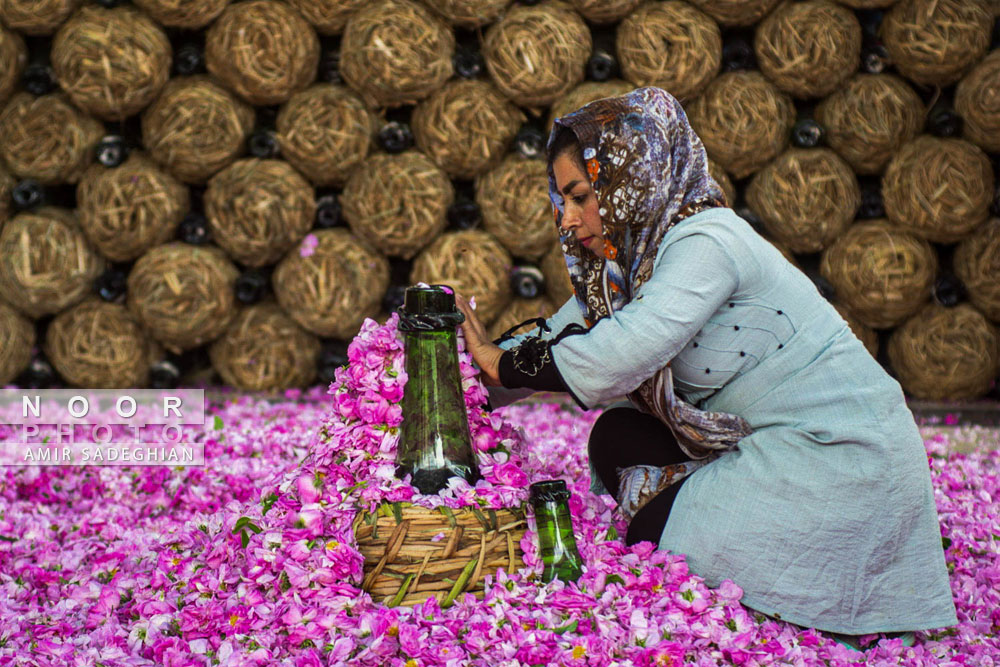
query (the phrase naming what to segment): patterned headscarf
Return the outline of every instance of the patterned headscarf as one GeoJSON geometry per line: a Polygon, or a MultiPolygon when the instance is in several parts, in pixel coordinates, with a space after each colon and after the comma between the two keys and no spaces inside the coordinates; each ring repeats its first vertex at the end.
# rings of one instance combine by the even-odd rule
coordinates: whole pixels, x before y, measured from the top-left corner
{"type": "MultiPolygon", "coordinates": [[[[550,198],[575,295],[588,327],[629,303],[651,275],[663,237],[678,222],[705,209],[728,205],[722,189],[710,175],[704,146],[691,127],[679,102],[662,89],[646,86],[622,96],[598,100],[556,120],[548,142],[550,147],[561,126],[572,130],[582,148],[587,174],[597,196],[604,237],[603,258],[583,247],[571,231],[562,231],[563,198],[557,189],[551,162],[548,169],[550,198]]],[[[734,415],[702,412],[674,396],[669,364],[628,396],[643,410],[657,416],[671,428],[683,449],[696,460],[732,446],[751,431],[745,421],[734,415]]]]}

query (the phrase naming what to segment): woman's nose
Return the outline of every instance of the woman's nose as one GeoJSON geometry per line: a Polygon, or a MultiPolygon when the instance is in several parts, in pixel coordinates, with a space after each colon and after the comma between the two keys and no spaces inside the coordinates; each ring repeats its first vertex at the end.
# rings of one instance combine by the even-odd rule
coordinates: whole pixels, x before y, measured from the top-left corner
{"type": "Polygon", "coordinates": [[[579,216],[573,214],[568,211],[562,216],[561,226],[563,230],[567,232],[580,225],[579,216]]]}

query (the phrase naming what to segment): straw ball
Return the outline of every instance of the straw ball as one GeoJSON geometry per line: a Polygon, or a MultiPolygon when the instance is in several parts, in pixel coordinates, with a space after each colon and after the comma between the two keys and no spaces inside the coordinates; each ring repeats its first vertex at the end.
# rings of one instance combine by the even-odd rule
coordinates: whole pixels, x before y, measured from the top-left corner
{"type": "Polygon", "coordinates": [[[27,368],[31,360],[32,352],[36,339],[36,332],[33,322],[6,303],[0,300],[0,338],[4,343],[0,348],[0,386],[9,384],[27,368]]]}
{"type": "Polygon", "coordinates": [[[705,92],[693,102],[688,110],[689,119],[698,136],[702,139],[710,157],[738,180],[749,176],[783,151],[787,145],[790,131],[795,121],[795,110],[791,99],[763,77],[759,72],[736,71],[722,74],[709,84],[705,92]]]}
{"type": "Polygon", "coordinates": [[[60,27],[52,42],[51,55],[52,68],[59,85],[81,109],[107,120],[121,120],[145,108],[159,94],[170,75],[172,49],[166,34],[148,15],[131,7],[123,6],[112,9],[87,5],[60,27]]]}
{"type": "Polygon", "coordinates": [[[509,275],[512,264],[511,256],[494,238],[484,231],[474,229],[444,233],[415,258],[411,275],[411,283],[445,284],[450,286],[467,299],[475,296],[478,317],[487,326],[502,312],[512,298],[509,275]]]}
{"type": "Polygon", "coordinates": [[[550,105],[583,80],[586,66],[591,54],[592,42],[590,31],[583,19],[567,4],[558,0],[548,0],[535,6],[517,5],[511,8],[502,19],[488,28],[483,45],[483,53],[487,68],[496,84],[505,95],[519,105],[536,109],[550,105]]]}
{"type": "Polygon", "coordinates": [[[113,170],[95,164],[85,173],[77,188],[77,211],[83,231],[92,244],[106,257],[114,261],[123,262],[135,259],[152,247],[165,242],[173,237],[179,224],[189,209],[189,190],[175,178],[161,169],[145,155],[135,152],[121,165],[113,170]]]}
{"type": "Polygon", "coordinates": [[[864,174],[880,173],[891,158],[902,145],[916,137],[924,123],[924,110],[919,95],[902,79],[892,74],[870,74],[862,73],[855,76],[815,107],[816,120],[826,129],[826,142],[858,172],[864,174]]]}
{"type": "Polygon", "coordinates": [[[989,391],[991,383],[996,376],[1000,346],[1000,332],[969,304],[961,304],[949,309],[932,302],[893,332],[889,340],[887,349],[889,360],[903,389],[912,397],[931,400],[955,400],[979,398],[989,391]]]}
{"type": "Polygon", "coordinates": [[[955,96],[955,108],[964,121],[964,138],[991,152],[1000,152],[1000,50],[994,50],[968,73],[957,86],[955,96]]]}
{"type": "Polygon", "coordinates": [[[173,78],[165,87],[162,94],[142,115],[142,128],[143,142],[152,157],[183,182],[202,185],[213,175],[236,160],[244,151],[247,138],[254,128],[255,116],[252,108],[238,99],[206,75],[173,78]]]}
{"type": "Polygon", "coordinates": [[[574,289],[570,279],[564,253],[560,243],[555,243],[542,258],[539,266],[545,279],[546,291],[547,296],[556,308],[560,307],[574,295],[574,289]]]}
{"type": "Polygon", "coordinates": [[[575,9],[589,22],[600,25],[616,23],[625,17],[639,6],[643,0],[569,0],[575,9]]]}
{"type": "Polygon", "coordinates": [[[551,130],[555,120],[561,117],[579,109],[596,100],[623,95],[635,89],[634,84],[618,79],[612,79],[604,82],[586,81],[581,83],[565,95],[561,97],[551,106],[546,129],[551,130]]]}
{"type": "Polygon", "coordinates": [[[226,7],[229,0],[202,0],[195,2],[188,0],[133,0],[134,4],[142,9],[160,23],[165,26],[189,29],[199,29],[203,28],[216,19],[226,7]]]}
{"type": "Polygon", "coordinates": [[[832,304],[837,311],[846,322],[854,335],[858,338],[873,357],[877,357],[879,344],[878,333],[873,329],[865,325],[859,320],[842,304],[835,303],[832,304]]]}
{"type": "Polygon", "coordinates": [[[781,0],[690,0],[692,4],[724,26],[749,26],[758,22],[778,4],[781,0]]]}
{"type": "Polygon", "coordinates": [[[225,330],[235,317],[237,308],[234,291],[239,271],[220,248],[213,246],[197,246],[176,242],[155,247],[136,261],[127,279],[127,304],[131,312],[150,334],[169,351],[179,353],[215,339],[225,330]]]}
{"type": "Polygon", "coordinates": [[[930,243],[908,232],[893,226],[885,219],[854,223],[823,253],[820,265],[820,274],[834,287],[838,300],[864,325],[878,329],[893,327],[903,321],[928,301],[938,265],[937,257],[930,243]]]}
{"type": "MultiPolygon", "coordinates": [[[[546,297],[539,297],[532,299],[527,299],[515,297],[488,329],[489,340],[496,340],[508,330],[521,322],[534,318],[543,318],[548,319],[557,310],[546,297]]],[[[526,324],[521,328],[514,331],[513,335],[527,332],[534,328],[535,324],[526,324]]]]}
{"type": "Polygon", "coordinates": [[[514,256],[534,260],[539,258],[548,251],[558,238],[552,219],[551,205],[548,195],[548,180],[547,167],[545,161],[525,159],[512,154],[497,167],[479,177],[476,182],[476,200],[482,212],[484,229],[491,234],[514,256]]]}
{"type": "Polygon", "coordinates": [[[724,192],[728,204],[731,208],[736,200],[736,190],[729,176],[723,168],[709,158],[708,163],[709,173],[724,192]]]}
{"type": "Polygon", "coordinates": [[[368,155],[377,126],[376,117],[356,94],[345,86],[321,83],[297,93],[281,108],[276,121],[277,137],[282,157],[304,174],[315,186],[342,186],[346,179],[368,155]]]}
{"type": "Polygon", "coordinates": [[[209,181],[204,197],[205,210],[215,242],[236,260],[249,267],[261,267],[275,262],[303,238],[313,224],[316,208],[314,190],[306,180],[286,162],[251,158],[240,160],[216,175],[209,181]]]}
{"type": "Polygon", "coordinates": [[[0,23],[0,107],[4,104],[17,86],[24,68],[27,62],[27,50],[23,38],[17,33],[9,30],[0,23]]]}
{"type": "Polygon", "coordinates": [[[842,4],[849,7],[857,9],[863,9],[884,8],[889,7],[897,2],[899,0],[837,0],[842,4]]]}
{"type": "Polygon", "coordinates": [[[454,199],[454,189],[446,174],[421,152],[412,150],[394,155],[379,153],[371,156],[357,168],[347,181],[340,199],[343,214],[353,232],[383,254],[410,259],[422,248],[443,231],[447,224],[446,212],[454,199]]]}
{"type": "Polygon", "coordinates": [[[887,167],[882,185],[885,208],[888,216],[894,223],[934,242],[941,243],[955,242],[986,220],[993,193],[993,172],[988,158],[978,147],[964,140],[923,135],[903,146],[887,167]]]}
{"type": "Polygon", "coordinates": [[[86,239],[71,211],[49,207],[44,207],[36,211],[21,213],[6,222],[0,232],[0,294],[15,295],[10,304],[30,317],[35,318],[56,313],[80,301],[92,290],[94,280],[105,270],[106,264],[86,239]]]}
{"type": "Polygon", "coordinates": [[[11,197],[13,189],[16,184],[15,180],[7,171],[0,162],[0,229],[11,214],[11,205],[12,201],[11,197]]]}
{"type": "Polygon", "coordinates": [[[423,5],[411,0],[375,0],[357,11],[348,21],[341,43],[340,72],[344,79],[371,107],[392,107],[416,103],[443,85],[453,72],[451,59],[455,46],[454,35],[447,24],[423,5]]]}
{"type": "Polygon", "coordinates": [[[285,4],[274,0],[250,0],[229,5],[206,33],[205,61],[208,71],[224,85],[250,104],[259,105],[272,105],[285,102],[297,91],[303,89],[316,79],[320,53],[319,39],[309,23],[297,11],[285,4]]]}
{"type": "Polygon", "coordinates": [[[993,321],[1000,322],[1000,218],[993,218],[977,229],[967,238],[958,244],[953,255],[953,265],[955,273],[965,286],[970,302],[993,321]]]}
{"type": "Polygon", "coordinates": [[[623,77],[637,86],[660,86],[682,101],[699,94],[718,73],[721,65],[722,42],[719,27],[712,19],[687,3],[677,0],[668,0],[664,2],[647,2],[623,20],[618,27],[616,35],[616,49],[623,77]]]}
{"type": "Polygon", "coordinates": [[[0,20],[11,29],[26,35],[50,35],[74,13],[84,0],[0,0],[0,20]]]}
{"type": "Polygon", "coordinates": [[[318,230],[312,233],[318,241],[310,253],[294,250],[286,255],[276,267],[272,280],[277,301],[299,325],[320,336],[349,340],[355,336],[364,320],[377,314],[383,297],[389,285],[389,262],[366,243],[344,228],[318,230]]]}
{"type": "MultiPolygon", "coordinates": [[[[496,21],[511,2],[511,0],[422,0],[429,8],[454,25],[465,28],[475,28],[496,21]]],[[[628,0],[634,2],[638,0],[628,0]]]]}
{"type": "Polygon", "coordinates": [[[58,314],[47,328],[43,351],[54,368],[70,386],[100,389],[145,387],[149,384],[150,354],[148,338],[128,311],[125,306],[102,301],[94,296],[58,314]]]}
{"type": "Polygon", "coordinates": [[[320,34],[329,35],[341,33],[351,15],[363,6],[367,0],[285,0],[301,14],[320,34]]]}
{"type": "Polygon", "coordinates": [[[920,84],[936,86],[946,86],[958,81],[968,69],[985,55],[989,47],[993,18],[984,0],[905,0],[892,7],[881,24],[880,33],[892,61],[902,75],[920,84]]]}
{"type": "Polygon", "coordinates": [[[24,91],[14,95],[0,113],[0,156],[12,174],[20,178],[32,178],[44,184],[75,183],[94,159],[94,148],[104,134],[104,128],[101,122],[75,108],[64,94],[58,93],[36,97],[24,91]]]}
{"type": "Polygon", "coordinates": [[[806,0],[801,2],[783,4],[761,22],[754,33],[754,48],[760,70],[782,90],[798,98],[812,98],[826,95],[837,89],[860,65],[861,27],[853,12],[828,0],[806,0]]]}
{"type": "Polygon", "coordinates": [[[319,339],[301,328],[274,302],[268,301],[242,309],[224,334],[209,347],[209,354],[213,365],[226,384],[242,390],[257,391],[280,390],[309,385],[315,379],[317,360],[321,346],[319,339]]]}
{"type": "Polygon", "coordinates": [[[812,149],[790,148],[753,177],[746,194],[748,204],[759,217],[768,233],[790,248],[793,253],[811,253],[820,251],[829,245],[853,221],[861,202],[860,189],[855,176],[849,165],[829,149],[819,148],[812,149]]]}
{"type": "Polygon", "coordinates": [[[411,124],[417,147],[452,177],[470,179],[496,165],[525,119],[525,115],[488,81],[459,79],[450,82],[416,106],[412,116],[411,124]]]}

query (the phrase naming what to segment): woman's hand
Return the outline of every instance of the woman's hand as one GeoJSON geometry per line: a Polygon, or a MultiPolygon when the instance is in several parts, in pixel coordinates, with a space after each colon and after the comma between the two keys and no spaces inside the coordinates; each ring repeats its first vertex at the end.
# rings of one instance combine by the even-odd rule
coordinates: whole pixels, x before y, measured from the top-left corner
{"type": "Polygon", "coordinates": [[[481,378],[484,384],[491,386],[501,386],[499,375],[499,362],[504,350],[491,342],[486,330],[475,314],[475,312],[464,298],[456,293],[456,304],[465,317],[465,321],[461,324],[466,343],[466,347],[481,370],[481,378]]]}

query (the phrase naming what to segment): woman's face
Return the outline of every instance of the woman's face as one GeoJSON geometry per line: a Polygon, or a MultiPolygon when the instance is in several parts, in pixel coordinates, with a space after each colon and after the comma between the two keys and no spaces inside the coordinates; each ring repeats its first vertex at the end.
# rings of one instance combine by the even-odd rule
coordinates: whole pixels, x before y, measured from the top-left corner
{"type": "Polygon", "coordinates": [[[603,226],[600,214],[597,196],[591,185],[587,175],[569,153],[563,152],[553,162],[553,169],[557,190],[563,201],[563,209],[562,228],[575,235],[581,244],[596,255],[603,256],[604,241],[603,236],[603,226]]]}

